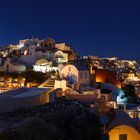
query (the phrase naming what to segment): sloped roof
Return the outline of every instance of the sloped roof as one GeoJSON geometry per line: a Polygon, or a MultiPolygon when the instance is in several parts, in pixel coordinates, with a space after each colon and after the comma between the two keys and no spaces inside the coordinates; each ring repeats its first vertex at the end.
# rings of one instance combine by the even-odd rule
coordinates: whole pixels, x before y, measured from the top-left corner
{"type": "Polygon", "coordinates": [[[89,70],[90,68],[88,62],[88,61],[81,59],[82,60],[78,60],[70,62],[72,64],[79,70],[89,70]]]}

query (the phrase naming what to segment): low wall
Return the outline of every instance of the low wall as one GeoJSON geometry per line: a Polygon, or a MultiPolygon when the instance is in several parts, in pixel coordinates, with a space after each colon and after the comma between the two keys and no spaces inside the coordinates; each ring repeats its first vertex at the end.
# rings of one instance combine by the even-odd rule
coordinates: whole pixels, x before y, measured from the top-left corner
{"type": "Polygon", "coordinates": [[[21,92],[21,96],[20,98],[20,94],[16,95],[6,95],[0,96],[0,113],[9,112],[22,108],[26,108],[34,106],[42,105],[43,104],[48,103],[50,98],[49,91],[47,91],[43,92],[45,91],[41,92],[40,94],[32,95],[34,96],[30,95],[32,93],[29,93],[29,96],[24,96],[23,97],[21,92]]]}

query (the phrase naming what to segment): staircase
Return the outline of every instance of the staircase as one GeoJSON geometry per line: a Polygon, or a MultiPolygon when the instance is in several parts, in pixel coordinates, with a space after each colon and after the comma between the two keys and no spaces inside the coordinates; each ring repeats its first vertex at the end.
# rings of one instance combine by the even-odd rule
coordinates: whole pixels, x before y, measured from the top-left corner
{"type": "Polygon", "coordinates": [[[47,80],[37,87],[40,88],[52,88],[50,89],[54,88],[55,79],[50,78],[50,79],[47,80]]]}

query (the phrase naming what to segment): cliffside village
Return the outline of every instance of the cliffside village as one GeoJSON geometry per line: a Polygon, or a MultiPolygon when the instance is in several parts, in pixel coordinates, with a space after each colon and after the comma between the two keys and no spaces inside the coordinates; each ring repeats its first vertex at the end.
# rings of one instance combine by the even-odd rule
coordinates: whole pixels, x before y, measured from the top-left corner
{"type": "MultiPolygon", "coordinates": [[[[10,112],[21,108],[41,105],[52,102],[55,102],[56,98],[63,96],[70,100],[73,99],[83,102],[89,105],[93,111],[99,114],[101,118],[101,122],[104,126],[104,132],[109,134],[111,140],[116,140],[117,137],[127,138],[136,140],[140,139],[140,107],[139,103],[140,93],[140,65],[136,61],[128,60],[122,60],[116,57],[110,58],[100,58],[96,56],[79,56],[74,50],[71,46],[66,43],[56,43],[54,39],[50,38],[45,39],[34,38],[30,39],[19,40],[19,43],[15,45],[9,45],[1,47],[0,54],[0,92],[1,90],[0,99],[0,113],[10,112]],[[128,103],[128,99],[122,89],[127,85],[134,85],[136,99],[132,104],[128,103]],[[31,82],[27,82],[26,77],[22,76],[26,73],[34,73],[36,74],[41,73],[48,77],[40,82],[38,82],[35,80],[31,82]],[[115,121],[110,124],[106,120],[105,115],[111,113],[113,108],[115,115],[115,121]],[[15,77],[12,75],[16,75],[15,77]]],[[[33,79],[35,78],[31,77],[33,79]]]]}

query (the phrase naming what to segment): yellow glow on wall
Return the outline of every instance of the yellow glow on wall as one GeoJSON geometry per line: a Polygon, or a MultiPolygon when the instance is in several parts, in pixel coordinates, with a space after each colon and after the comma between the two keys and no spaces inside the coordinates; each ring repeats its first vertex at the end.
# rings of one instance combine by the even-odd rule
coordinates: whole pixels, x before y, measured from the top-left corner
{"type": "Polygon", "coordinates": [[[116,86],[116,87],[121,88],[122,88],[122,87],[121,83],[117,83],[116,86]]]}
{"type": "Polygon", "coordinates": [[[118,126],[112,129],[109,133],[109,135],[110,139],[108,140],[119,140],[119,135],[124,134],[128,135],[127,136],[127,140],[140,140],[140,134],[137,130],[130,126],[126,125],[122,125],[118,126]]]}
{"type": "Polygon", "coordinates": [[[90,74],[95,74],[95,69],[94,71],[92,66],[90,66],[90,74]]]}
{"type": "Polygon", "coordinates": [[[103,77],[98,77],[100,76],[96,77],[96,82],[104,82],[102,78],[103,77]]]}

